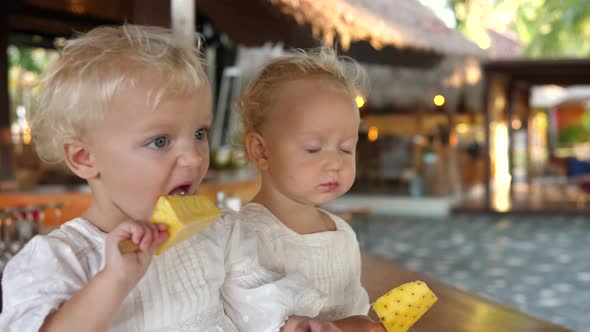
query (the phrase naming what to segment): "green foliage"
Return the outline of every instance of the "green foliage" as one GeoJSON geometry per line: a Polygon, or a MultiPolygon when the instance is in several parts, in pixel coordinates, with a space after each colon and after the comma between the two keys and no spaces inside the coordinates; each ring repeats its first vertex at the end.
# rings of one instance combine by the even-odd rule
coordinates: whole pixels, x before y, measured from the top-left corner
{"type": "Polygon", "coordinates": [[[585,113],[578,123],[573,124],[565,128],[560,129],[558,133],[558,139],[559,143],[564,144],[570,144],[583,142],[587,142],[590,138],[590,109],[585,111],[585,113]]]}
{"type": "Polygon", "coordinates": [[[12,67],[20,66],[27,71],[39,74],[41,73],[43,69],[41,63],[33,57],[33,49],[29,48],[24,48],[11,46],[8,49],[9,66],[12,67]]]}
{"type": "Polygon", "coordinates": [[[448,0],[448,3],[455,13],[457,24],[457,29],[460,31],[465,32],[466,22],[469,14],[468,14],[471,1],[467,0],[448,0]]]}
{"type": "Polygon", "coordinates": [[[562,144],[570,144],[582,142],[586,141],[589,137],[589,133],[587,129],[581,124],[574,124],[560,130],[558,134],[558,142],[562,144]]]}
{"type": "MultiPolygon", "coordinates": [[[[535,57],[585,57],[590,56],[590,1],[586,0],[520,0],[515,17],[514,26],[525,46],[524,52],[526,56],[535,57]]],[[[505,2],[514,0],[501,0],[505,2]]]]}
{"type": "Polygon", "coordinates": [[[536,58],[541,57],[547,58],[562,57],[590,57],[590,0],[448,0],[456,15],[458,30],[481,46],[485,46],[485,39],[482,35],[485,31],[485,24],[515,31],[524,45],[524,56],[536,58]],[[510,18],[509,23],[497,18],[501,16],[510,18]]]}

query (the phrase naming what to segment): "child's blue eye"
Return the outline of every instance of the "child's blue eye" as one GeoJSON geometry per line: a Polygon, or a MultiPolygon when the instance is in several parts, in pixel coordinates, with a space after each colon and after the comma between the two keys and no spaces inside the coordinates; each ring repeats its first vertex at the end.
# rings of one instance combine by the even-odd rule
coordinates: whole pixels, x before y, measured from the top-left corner
{"type": "Polygon", "coordinates": [[[157,149],[160,149],[166,146],[168,142],[168,138],[163,136],[162,136],[160,137],[159,137],[150,142],[149,147],[153,147],[157,149]]]}
{"type": "Polygon", "coordinates": [[[207,138],[208,129],[206,128],[201,128],[195,132],[195,138],[198,140],[203,140],[207,138]]]}

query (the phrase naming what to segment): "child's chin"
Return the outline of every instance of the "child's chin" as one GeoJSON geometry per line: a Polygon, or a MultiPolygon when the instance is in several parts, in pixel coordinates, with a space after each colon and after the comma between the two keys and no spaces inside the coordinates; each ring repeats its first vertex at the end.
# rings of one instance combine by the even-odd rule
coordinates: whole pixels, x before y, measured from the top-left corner
{"type": "Polygon", "coordinates": [[[316,199],[315,200],[314,205],[321,205],[326,204],[331,202],[342,195],[342,194],[334,192],[329,192],[331,193],[326,193],[316,199]]]}

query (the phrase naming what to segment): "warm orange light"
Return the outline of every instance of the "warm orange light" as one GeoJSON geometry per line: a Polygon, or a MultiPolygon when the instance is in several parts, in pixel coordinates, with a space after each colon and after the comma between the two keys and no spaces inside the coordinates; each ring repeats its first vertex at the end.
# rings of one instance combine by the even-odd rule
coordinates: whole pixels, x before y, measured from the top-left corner
{"type": "Polygon", "coordinates": [[[373,126],[370,126],[368,130],[368,140],[371,142],[373,142],[377,140],[379,135],[379,130],[377,127],[373,126]]]}
{"type": "Polygon", "coordinates": [[[466,134],[469,130],[469,125],[464,123],[460,123],[456,125],[456,132],[460,134],[466,134]]]}
{"type": "Polygon", "coordinates": [[[449,140],[449,144],[454,147],[457,146],[458,142],[458,134],[456,132],[452,132],[450,135],[449,140]]]}
{"type": "Polygon", "coordinates": [[[512,122],[512,128],[515,130],[517,130],[521,129],[522,125],[521,120],[519,119],[513,119],[512,122]]]}
{"type": "Polygon", "coordinates": [[[360,95],[358,95],[357,97],[356,95],[355,101],[359,109],[363,107],[365,105],[366,101],[364,97],[360,95]]]}
{"type": "Polygon", "coordinates": [[[445,100],[444,96],[440,95],[436,95],[433,100],[434,104],[439,107],[444,105],[445,101],[445,100]]]}
{"type": "Polygon", "coordinates": [[[27,145],[31,143],[32,140],[31,129],[28,123],[29,122],[25,122],[25,126],[23,129],[23,143],[27,145]]]}

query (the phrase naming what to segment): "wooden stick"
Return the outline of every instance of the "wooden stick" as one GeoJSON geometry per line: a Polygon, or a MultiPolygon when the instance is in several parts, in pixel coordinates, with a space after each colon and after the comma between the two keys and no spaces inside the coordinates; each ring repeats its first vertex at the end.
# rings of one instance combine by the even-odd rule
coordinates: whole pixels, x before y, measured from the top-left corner
{"type": "Polygon", "coordinates": [[[131,239],[121,241],[118,245],[120,253],[122,254],[127,254],[135,252],[140,250],[138,245],[134,243],[131,239]]]}

